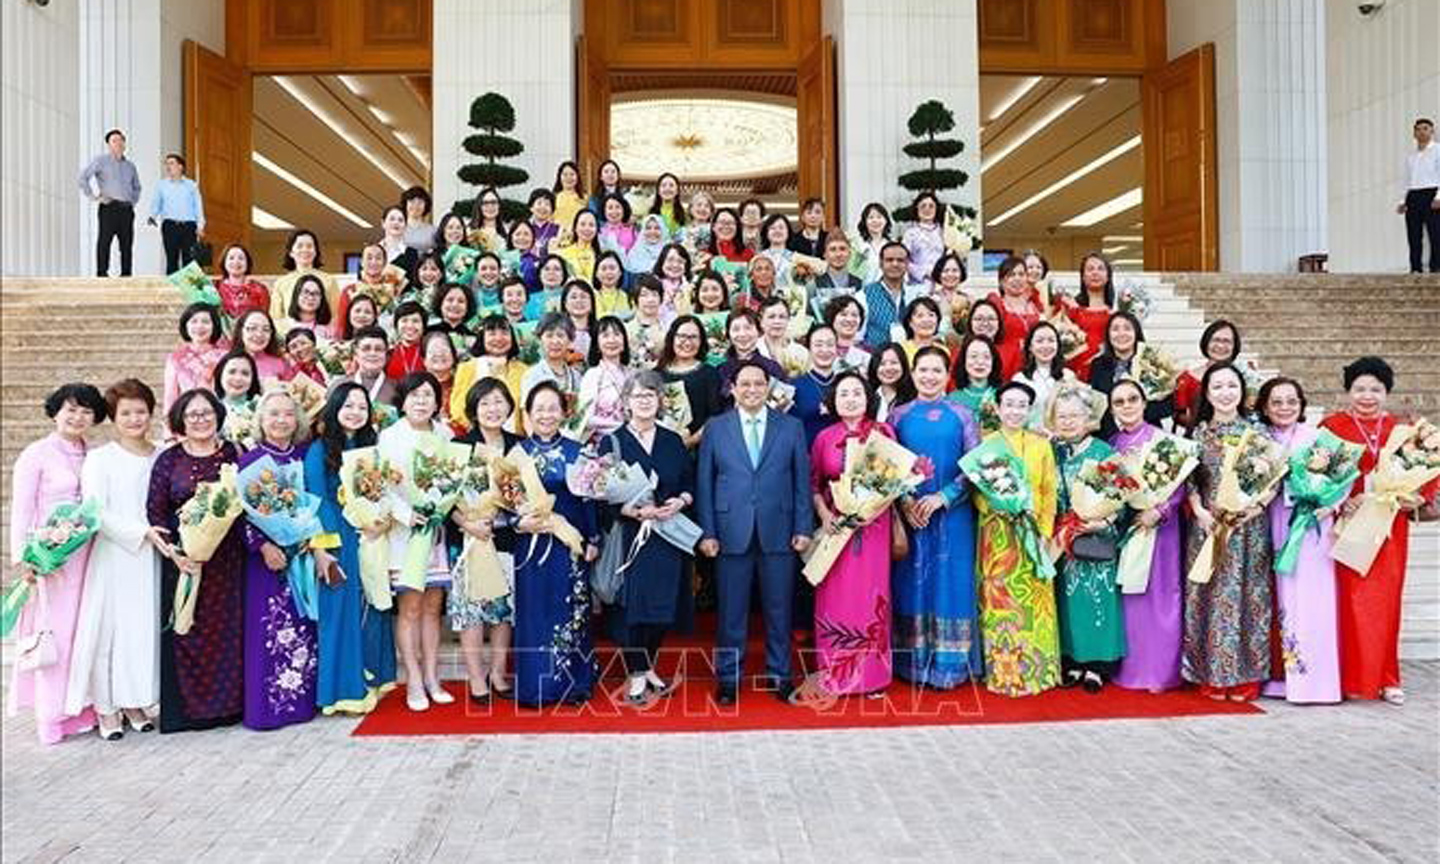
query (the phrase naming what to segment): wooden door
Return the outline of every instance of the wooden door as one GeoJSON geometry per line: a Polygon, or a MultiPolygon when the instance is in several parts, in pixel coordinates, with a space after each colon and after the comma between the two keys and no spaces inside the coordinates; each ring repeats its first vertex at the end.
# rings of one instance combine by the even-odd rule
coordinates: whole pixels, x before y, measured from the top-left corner
{"type": "Polygon", "coordinates": [[[609,156],[611,95],[608,69],[594,44],[589,44],[585,36],[581,34],[576,42],[576,156],[587,191],[593,183],[600,163],[609,156]]]}
{"type": "Polygon", "coordinates": [[[802,57],[797,70],[798,195],[801,200],[816,196],[826,202],[827,224],[835,224],[839,208],[839,167],[837,157],[837,131],[835,49],[833,37],[825,36],[811,47],[802,57]]]}
{"type": "Polygon", "coordinates": [[[1142,80],[1144,169],[1144,227],[1145,269],[1153,271],[1213,271],[1219,268],[1215,114],[1214,45],[1207,43],[1144,75],[1142,80]]]}
{"type": "Polygon", "coordinates": [[[184,44],[184,145],[190,175],[199,185],[206,217],[206,240],[215,246],[217,255],[226,244],[236,242],[248,245],[251,217],[251,128],[253,115],[251,78],[247,71],[188,39],[184,44]]]}

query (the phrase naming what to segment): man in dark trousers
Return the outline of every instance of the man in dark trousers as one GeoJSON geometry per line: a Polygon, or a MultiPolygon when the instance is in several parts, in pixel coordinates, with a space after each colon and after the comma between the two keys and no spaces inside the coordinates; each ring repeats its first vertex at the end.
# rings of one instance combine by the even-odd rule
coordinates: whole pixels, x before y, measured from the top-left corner
{"type": "Polygon", "coordinates": [[[132,252],[134,232],[134,208],[140,198],[141,184],[134,163],[125,158],[126,137],[119,129],[112,129],[105,134],[106,152],[95,157],[79,175],[78,184],[86,197],[98,202],[98,234],[96,252],[96,274],[101,278],[109,276],[110,247],[113,241],[119,239],[122,276],[130,276],[132,272],[132,252]]]}
{"type": "Polygon", "coordinates": [[[1440,197],[1436,196],[1440,188],[1440,144],[1434,141],[1434,122],[1428,118],[1418,118],[1412,129],[1417,150],[1407,156],[1404,177],[1404,199],[1397,209],[1405,218],[1409,251],[1410,273],[1423,273],[1422,234],[1428,234],[1430,248],[1429,267],[1430,273],[1440,273],[1440,197]]]}
{"type": "Polygon", "coordinates": [[[765,368],[752,360],[742,363],[736,371],[733,391],[737,408],[711,419],[704,428],[699,450],[696,509],[703,535],[699,548],[702,554],[717,558],[716,573],[719,618],[715,661],[718,680],[717,703],[733,705],[743,667],[752,584],[758,580],[765,627],[766,672],[773,680],[776,697],[787,702],[795,688],[791,672],[791,618],[797,554],[808,549],[813,522],[808,451],[801,421],[766,406],[770,380],[765,368]]]}

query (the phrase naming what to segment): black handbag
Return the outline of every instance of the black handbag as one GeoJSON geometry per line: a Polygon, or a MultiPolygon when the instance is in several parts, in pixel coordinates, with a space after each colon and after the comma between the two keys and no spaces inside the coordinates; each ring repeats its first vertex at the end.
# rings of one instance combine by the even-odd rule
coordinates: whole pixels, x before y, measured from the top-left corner
{"type": "Polygon", "coordinates": [[[213,261],[213,248],[212,244],[202,241],[196,241],[189,250],[191,259],[197,263],[201,268],[206,268],[210,267],[213,261]]]}
{"type": "Polygon", "coordinates": [[[1113,538],[1094,533],[1087,533],[1076,536],[1071,543],[1071,554],[1076,560],[1091,561],[1107,561],[1116,560],[1118,553],[1118,545],[1113,538]]]}

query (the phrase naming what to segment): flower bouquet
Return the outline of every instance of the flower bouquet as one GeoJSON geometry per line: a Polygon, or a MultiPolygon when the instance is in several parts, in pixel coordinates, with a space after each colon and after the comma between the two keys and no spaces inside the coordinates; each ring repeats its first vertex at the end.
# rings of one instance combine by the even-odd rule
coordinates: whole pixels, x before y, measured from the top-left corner
{"type": "Polygon", "coordinates": [[[344,341],[321,340],[317,345],[315,351],[317,360],[326,374],[332,377],[338,377],[350,374],[352,365],[354,361],[354,351],[353,342],[348,340],[344,341]]]}
{"type": "MultiPolygon", "coordinates": [[[[75,554],[86,545],[99,529],[99,502],[93,498],[79,502],[63,502],[55,507],[42,525],[29,533],[21,552],[21,561],[31,567],[36,576],[44,577],[63,566],[75,554]]],[[[7,636],[12,631],[31,592],[31,583],[24,579],[17,579],[7,588],[0,611],[0,636],[7,636]]]]}
{"type": "Polygon", "coordinates": [[[845,441],[844,467],[839,478],[830,482],[831,499],[836,516],[829,529],[820,531],[810,549],[802,572],[812,585],[817,585],[827,577],[856,531],[870,524],[897,500],[920,486],[934,472],[928,462],[889,438],[873,430],[862,440],[851,438],[845,441]]]}
{"type": "Polygon", "coordinates": [[[689,426],[693,419],[693,410],[683,381],[672,381],[665,384],[660,395],[659,414],[657,418],[658,423],[682,436],[686,436],[690,434],[689,426]]]}
{"type": "Polygon", "coordinates": [[[327,395],[325,387],[306,375],[298,375],[287,381],[275,379],[265,379],[264,390],[277,389],[286,391],[295,402],[301,413],[297,420],[303,428],[309,428],[324,409],[327,395]]]}
{"type": "MultiPolygon", "coordinates": [[[[1138,512],[1152,509],[1165,503],[1185,481],[1198,465],[1198,446],[1191,440],[1157,432],[1135,453],[1123,458],[1137,487],[1126,503],[1138,512]]],[[[1117,581],[1123,593],[1138,594],[1147,591],[1158,527],[1144,527],[1137,522],[1129,529],[1120,550],[1117,571],[1117,581]]]]}
{"type": "MultiPolygon", "coordinates": [[[[325,532],[317,515],[322,499],[304,488],[303,463],[278,464],[271,456],[266,455],[239,470],[237,477],[242,507],[251,526],[284,550],[287,561],[285,572],[297,613],[310,620],[318,620],[318,586],[311,543],[325,532]]],[[[336,542],[319,542],[320,546],[335,546],[336,542]]]]}
{"type": "Polygon", "coordinates": [[[225,402],[225,418],[220,433],[221,438],[232,443],[242,452],[252,449],[256,446],[256,427],[255,398],[250,398],[238,403],[225,402]]]}
{"type": "Polygon", "coordinates": [[[1313,443],[1290,456],[1290,470],[1284,487],[1293,507],[1287,537],[1276,558],[1275,569],[1278,574],[1287,575],[1294,573],[1305,534],[1312,529],[1319,531],[1320,526],[1317,511],[1334,507],[1345,499],[1359,474],[1359,463],[1363,450],[1361,445],[1344,441],[1327,430],[1322,430],[1313,443]]]}
{"type": "Polygon", "coordinates": [[[736,294],[743,294],[748,296],[751,291],[751,285],[748,266],[745,262],[733,262],[721,255],[715,255],[710,260],[710,268],[731,285],[730,295],[733,299],[736,294]]]}
{"type": "Polygon", "coordinates": [[[981,400],[977,414],[977,423],[982,437],[1000,431],[1002,424],[998,411],[998,405],[993,396],[988,395],[981,400]]]}
{"type": "Polygon", "coordinates": [[[517,349],[517,356],[520,361],[528,366],[538,363],[541,357],[541,347],[536,332],[538,322],[528,321],[513,325],[517,349]]]}
{"type": "Polygon", "coordinates": [[[947,205],[944,216],[942,234],[942,241],[946,249],[964,259],[980,242],[979,230],[974,218],[962,214],[954,207],[947,205]]]}
{"type": "Polygon", "coordinates": [[[1085,533],[1084,522],[1094,523],[1109,520],[1122,510],[1133,495],[1140,490],[1140,485],[1131,473],[1131,469],[1121,460],[1112,457],[1100,460],[1087,460],[1081,464],[1074,481],[1068,487],[1069,511],[1060,518],[1055,534],[1053,547],[1057,554],[1069,552],[1076,537],[1085,533]]]}
{"type": "Polygon", "coordinates": [[[871,271],[872,260],[875,254],[869,243],[865,241],[857,231],[852,229],[845,232],[851,251],[851,255],[846,267],[849,273],[865,280],[871,271]]]}
{"type": "Polygon", "coordinates": [[[1279,444],[1253,427],[1247,429],[1236,439],[1223,441],[1222,462],[1215,495],[1213,511],[1215,526],[1206,538],[1188,573],[1188,580],[1197,583],[1208,583],[1222,560],[1232,530],[1239,524],[1244,511],[1259,504],[1264,496],[1284,478],[1290,467],[1279,444]]]}
{"type": "Polygon", "coordinates": [[[196,303],[214,307],[221,307],[222,303],[217,289],[212,281],[204,272],[198,262],[192,261],[184,267],[168,276],[166,280],[179,289],[183,304],[187,306],[196,303]]]}
{"type": "Polygon", "coordinates": [[[961,457],[959,466],[988,504],[991,510],[1013,525],[1021,551],[1034,564],[1037,578],[1044,580],[1054,579],[1055,570],[1052,560],[1043,551],[1041,534],[1034,512],[1034,503],[1023,462],[1012,452],[1002,436],[991,436],[961,457]]]}
{"type": "Polygon", "coordinates": [[[729,349],[729,342],[726,328],[728,313],[724,312],[708,312],[697,315],[705,330],[708,349],[708,354],[704,361],[709,365],[718,366],[724,363],[729,349]]]}
{"type": "Polygon", "coordinates": [[[388,573],[389,547],[385,536],[370,538],[364,531],[388,524],[396,492],[404,483],[404,474],[389,461],[380,456],[376,447],[370,446],[349,450],[342,453],[337,499],[342,508],[342,517],[359,532],[359,575],[368,603],[380,611],[388,610],[392,605],[388,573]]]}
{"type": "Polygon", "coordinates": [[[504,249],[496,252],[501,264],[501,271],[504,276],[522,275],[523,261],[523,252],[519,250],[504,249]]]}
{"type": "Polygon", "coordinates": [[[403,270],[397,266],[387,264],[381,273],[380,281],[375,283],[356,281],[350,288],[352,301],[354,297],[367,296],[374,301],[378,310],[382,313],[390,312],[404,290],[408,281],[403,270]]]}
{"type": "Polygon", "coordinates": [[[577,401],[574,410],[567,413],[558,430],[561,436],[582,444],[588,443],[594,430],[593,425],[593,417],[595,410],[595,399],[591,398],[583,401],[577,401]]]}
{"type": "MultiPolygon", "coordinates": [[[[453,589],[472,602],[488,602],[503,596],[511,591],[504,567],[492,539],[479,539],[466,533],[460,554],[452,567],[453,589]]],[[[461,470],[458,496],[454,508],[468,520],[493,518],[498,509],[493,496],[489,494],[491,489],[490,470],[491,451],[485,445],[477,445],[472,448],[470,456],[461,470]]]]}
{"type": "Polygon", "coordinates": [[[1062,313],[1056,313],[1045,319],[1055,327],[1059,335],[1059,349],[1064,360],[1069,361],[1082,354],[1088,349],[1088,337],[1084,330],[1067,316],[1062,313]]]}
{"type": "MultiPolygon", "coordinates": [[[[178,551],[192,562],[208,562],[243,510],[237,488],[237,467],[232,464],[224,464],[217,480],[198,483],[191,497],[178,511],[178,551]]],[[[185,635],[192,627],[198,594],[199,574],[190,574],[183,571],[179,573],[174,600],[173,627],[176,635],[185,635]]]]}
{"type": "Polygon", "coordinates": [[[412,524],[405,556],[400,568],[399,584],[417,591],[423,590],[437,532],[443,525],[460,493],[460,483],[470,456],[470,446],[444,441],[432,434],[422,435],[417,443],[395,517],[402,524],[412,524]],[[419,516],[422,521],[415,523],[413,516],[419,516]]]}
{"type": "MultiPolygon", "coordinates": [[[[566,468],[566,485],[574,494],[622,508],[628,505],[654,504],[656,478],[635,465],[623,462],[615,452],[596,456],[584,456],[566,468]]],[[[667,520],[644,520],[620,571],[627,568],[652,532],[659,536],[684,553],[692,554],[702,535],[700,527],[685,515],[678,513],[667,520]]]]}
{"type": "Polygon", "coordinates": [[[1119,287],[1116,296],[1116,311],[1129,313],[1142,323],[1148,318],[1153,305],[1151,296],[1148,290],[1141,285],[1134,283],[1128,283],[1119,287]]]}
{"type": "MultiPolygon", "coordinates": [[[[546,490],[533,456],[517,445],[505,455],[489,458],[490,487],[488,493],[495,507],[506,510],[521,518],[532,516],[544,523],[543,532],[550,534],[567,548],[572,557],[578,557],[583,553],[584,539],[579,532],[564,516],[554,513],[554,495],[546,490]]],[[[531,538],[530,553],[534,552],[534,537],[531,538]]]]}
{"type": "Polygon", "coordinates": [[[446,282],[455,283],[469,286],[473,283],[478,262],[481,253],[477,249],[462,245],[453,245],[446,250],[443,261],[446,282]]]}
{"type": "Polygon", "coordinates": [[[780,365],[786,376],[791,379],[804,375],[811,367],[810,356],[806,347],[795,340],[786,345],[779,357],[774,358],[780,365]]]}
{"type": "Polygon", "coordinates": [[[394,406],[380,402],[372,402],[371,421],[377,432],[382,431],[399,420],[399,412],[394,406]]]}
{"type": "Polygon", "coordinates": [[[794,403],[796,391],[795,386],[783,380],[772,377],[769,382],[769,386],[766,401],[767,406],[774,410],[788,413],[794,403]]]}
{"type": "Polygon", "coordinates": [[[1357,510],[1341,521],[1331,552],[1332,558],[1360,574],[1368,573],[1380,548],[1389,536],[1403,500],[1419,494],[1422,488],[1440,474],[1440,428],[1422,418],[1414,425],[1397,425],[1390,434],[1368,479],[1368,487],[1357,510]]]}
{"type": "Polygon", "coordinates": [[[1174,392],[1179,374],[1178,368],[1173,360],[1157,346],[1151,343],[1142,342],[1137,345],[1132,367],[1132,374],[1144,391],[1147,400],[1152,401],[1163,399],[1174,392]]]}

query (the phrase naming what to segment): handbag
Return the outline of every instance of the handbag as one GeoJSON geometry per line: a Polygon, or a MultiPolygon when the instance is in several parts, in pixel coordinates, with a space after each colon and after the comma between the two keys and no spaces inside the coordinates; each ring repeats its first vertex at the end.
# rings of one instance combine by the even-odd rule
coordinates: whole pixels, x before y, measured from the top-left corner
{"type": "Polygon", "coordinates": [[[1118,545],[1113,538],[1094,533],[1087,533],[1076,536],[1072,541],[1070,550],[1073,557],[1078,560],[1089,561],[1107,561],[1116,560],[1118,553],[1118,545]]]}
{"type": "Polygon", "coordinates": [[[35,630],[30,634],[18,640],[16,644],[16,665],[18,670],[34,672],[58,663],[58,650],[53,631],[49,625],[49,608],[43,578],[37,580],[37,590],[39,594],[39,606],[35,630]]]}
{"type": "Polygon", "coordinates": [[[910,547],[908,531],[900,514],[892,509],[891,522],[890,555],[892,562],[902,560],[909,555],[910,547]]]}
{"type": "Polygon", "coordinates": [[[595,595],[602,603],[613,604],[623,588],[624,574],[619,571],[624,563],[626,549],[624,541],[623,523],[617,518],[603,541],[600,555],[593,564],[591,572],[591,586],[595,595]]]}
{"type": "Polygon", "coordinates": [[[192,260],[196,262],[201,268],[207,268],[211,266],[214,254],[212,244],[202,241],[197,241],[193,243],[188,251],[192,260]]]}

